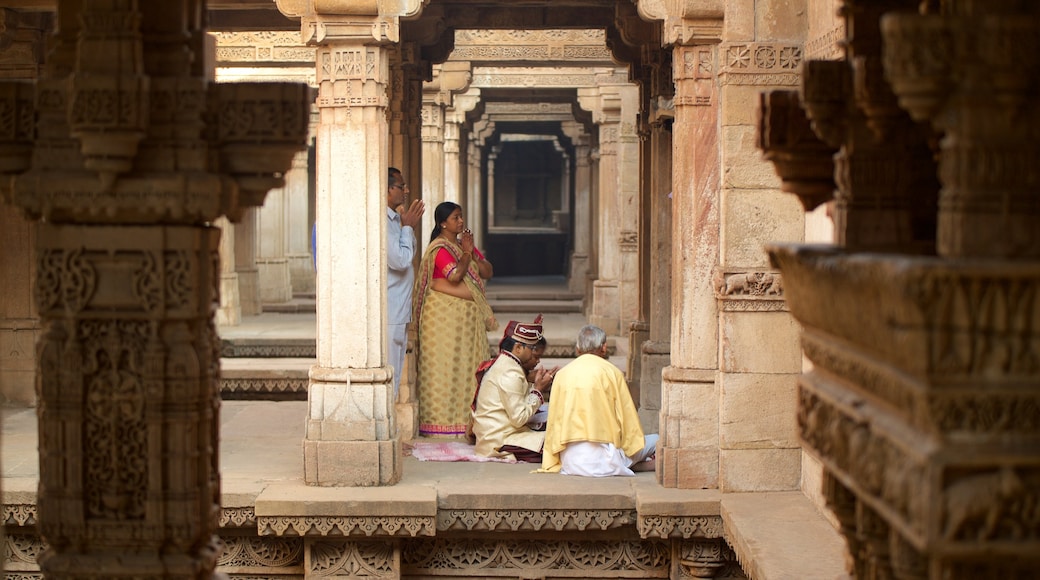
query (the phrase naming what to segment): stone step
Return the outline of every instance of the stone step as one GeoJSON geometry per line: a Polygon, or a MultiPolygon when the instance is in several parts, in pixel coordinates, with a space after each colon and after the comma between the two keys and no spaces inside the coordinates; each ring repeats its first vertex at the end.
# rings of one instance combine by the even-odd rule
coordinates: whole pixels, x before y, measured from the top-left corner
{"type": "Polygon", "coordinates": [[[220,380],[221,398],[225,400],[269,400],[282,401],[307,399],[309,370],[317,361],[313,358],[223,358],[221,362],[221,373],[220,380]]]}
{"type": "MultiPolygon", "coordinates": [[[[316,355],[316,339],[272,338],[230,338],[221,340],[221,355],[223,360],[246,359],[257,360],[283,359],[287,360],[314,359],[316,355]]],[[[556,358],[567,359],[576,357],[573,339],[555,339],[547,336],[547,348],[542,358],[556,358]]],[[[501,340],[501,335],[496,334],[488,336],[489,354],[494,355],[501,340]]],[[[613,357],[617,352],[617,343],[615,337],[607,337],[608,355],[613,357]]]]}

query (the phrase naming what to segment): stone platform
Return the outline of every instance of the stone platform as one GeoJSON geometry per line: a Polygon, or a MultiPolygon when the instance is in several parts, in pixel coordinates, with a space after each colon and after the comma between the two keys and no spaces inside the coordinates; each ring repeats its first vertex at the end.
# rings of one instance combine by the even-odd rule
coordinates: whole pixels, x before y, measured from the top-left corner
{"type": "MultiPolygon", "coordinates": [[[[535,466],[527,464],[421,462],[410,456],[403,457],[403,479],[396,486],[372,488],[323,488],[304,485],[303,449],[308,373],[315,360],[312,356],[227,356],[223,357],[220,462],[222,482],[221,538],[225,546],[219,570],[232,578],[292,579],[318,577],[435,578],[729,578],[831,580],[844,575],[844,544],[834,529],[801,493],[723,494],[716,490],[679,490],[660,487],[654,474],[598,479],[531,473],[535,466]]],[[[44,546],[35,529],[38,466],[35,410],[28,408],[4,408],[0,446],[8,577],[40,578],[35,559],[44,546]]],[[[282,345],[292,349],[314,343],[315,314],[303,311],[269,313],[245,318],[240,326],[219,328],[225,348],[282,345]]],[[[489,287],[499,321],[533,319],[533,312],[507,310],[501,296],[573,299],[552,282],[489,287]]],[[[581,314],[537,307],[545,316],[545,332],[551,345],[572,346],[579,328],[587,322],[581,314]]],[[[627,339],[609,337],[616,351],[610,360],[623,369],[627,358],[627,339]]],[[[569,362],[563,357],[542,359],[549,366],[569,362]]],[[[489,333],[489,344],[496,344],[501,332],[489,333]]]]}
{"type": "MultiPolygon", "coordinates": [[[[221,412],[222,536],[226,546],[221,570],[233,577],[309,578],[315,570],[305,571],[304,551],[310,549],[330,567],[382,545],[400,551],[402,577],[454,577],[688,578],[705,549],[718,555],[718,578],[832,580],[843,575],[844,544],[801,493],[722,494],[715,490],[678,490],[659,487],[653,474],[597,479],[533,473],[531,464],[421,462],[405,456],[402,481],[396,486],[373,488],[321,488],[304,485],[302,442],[307,404],[300,401],[224,401],[221,412]]],[[[9,544],[8,572],[23,571],[34,579],[37,569],[34,558],[43,545],[35,533],[35,502],[38,471],[35,410],[4,408],[2,450],[4,522],[9,544]]]]}

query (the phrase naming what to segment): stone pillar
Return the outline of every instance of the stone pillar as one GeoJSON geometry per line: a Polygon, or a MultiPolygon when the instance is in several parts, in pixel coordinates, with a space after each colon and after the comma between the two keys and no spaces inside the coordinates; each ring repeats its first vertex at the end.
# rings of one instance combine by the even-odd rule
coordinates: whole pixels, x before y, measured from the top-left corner
{"type": "Polygon", "coordinates": [[[241,307],[238,275],[235,269],[235,246],[234,225],[229,222],[225,216],[215,221],[214,225],[221,230],[219,248],[220,268],[219,289],[220,303],[215,316],[216,323],[220,326],[235,326],[241,323],[241,307]]]}
{"type": "MultiPolygon", "coordinates": [[[[292,297],[291,279],[288,260],[286,256],[287,220],[287,195],[286,186],[271,191],[265,199],[265,204],[256,211],[256,262],[258,274],[258,287],[261,303],[275,304],[289,302],[292,297]]],[[[286,176],[286,185],[290,183],[289,179],[294,173],[290,170],[286,176]]]]}
{"type": "MultiPolygon", "coordinates": [[[[428,208],[423,217],[423,232],[431,232],[435,224],[433,223],[436,206],[443,201],[460,202],[457,168],[453,174],[453,190],[448,190],[445,171],[449,157],[446,139],[447,112],[452,102],[454,94],[467,90],[470,78],[469,62],[452,62],[434,66],[433,80],[423,84],[422,125],[422,157],[423,181],[422,194],[428,208]]],[[[453,127],[452,136],[455,142],[451,155],[458,163],[457,127],[453,127]]],[[[470,208],[463,207],[463,219],[469,220],[470,208]]],[[[422,240],[420,244],[424,249],[429,240],[422,240]]]]}
{"type": "Polygon", "coordinates": [[[313,258],[311,254],[310,189],[310,168],[308,162],[310,156],[308,151],[302,151],[294,157],[292,167],[285,176],[286,246],[285,254],[289,265],[291,291],[293,295],[309,294],[315,291],[315,272],[313,258]]]}
{"type": "Polygon", "coordinates": [[[400,444],[393,409],[392,370],[386,362],[386,261],[385,254],[387,166],[388,162],[387,85],[389,78],[389,38],[381,35],[395,33],[374,15],[311,15],[302,18],[305,39],[317,27],[325,32],[317,49],[319,123],[316,132],[317,230],[317,363],[310,373],[308,424],[304,444],[305,481],[312,485],[374,486],[395,484],[401,477],[400,444]]]}
{"type": "Polygon", "coordinates": [[[589,264],[591,205],[591,167],[589,137],[583,126],[575,122],[563,123],[564,134],[570,137],[575,149],[574,178],[573,227],[571,231],[573,250],[571,255],[568,282],[569,290],[582,295],[585,293],[589,264]]]}
{"type": "Polygon", "coordinates": [[[649,271],[643,274],[648,277],[647,288],[649,338],[639,347],[640,365],[640,420],[646,432],[659,432],[661,401],[661,373],[670,363],[672,255],[672,136],[673,106],[671,100],[660,97],[651,103],[649,122],[650,179],[647,212],[649,229],[647,247],[649,271]]]}
{"type": "MultiPolygon", "coordinates": [[[[17,207],[0,202],[0,308],[0,401],[29,406],[36,401],[35,386],[36,370],[35,345],[40,335],[40,323],[32,298],[32,288],[35,277],[36,255],[34,244],[37,228],[17,207]]],[[[0,45],[5,47],[5,59],[0,64],[0,79],[22,79],[29,81],[37,77],[40,57],[43,52],[46,21],[43,13],[25,13],[3,8],[0,12],[0,45]]],[[[2,96],[5,111],[13,112],[21,94],[23,99],[31,97],[31,84],[6,84],[7,90],[2,96]]],[[[27,119],[20,119],[14,115],[5,115],[0,124],[0,133],[6,138],[31,129],[27,119]]],[[[6,182],[0,185],[0,200],[7,200],[11,193],[6,182]]]]}
{"type": "Polygon", "coordinates": [[[593,119],[599,130],[600,157],[598,183],[597,208],[594,214],[599,235],[592,238],[598,249],[596,277],[592,284],[592,299],[589,309],[589,322],[605,330],[608,335],[617,336],[620,332],[620,301],[621,247],[623,240],[618,188],[618,145],[622,104],[620,94],[612,87],[600,87],[595,89],[579,89],[579,102],[584,109],[593,113],[593,119]]]}
{"type": "MultiPolygon", "coordinates": [[[[217,307],[219,229],[208,225],[224,214],[237,219],[243,206],[259,204],[305,141],[307,86],[284,83],[215,85],[206,78],[203,23],[194,2],[118,3],[58,1],[57,34],[34,92],[9,100],[16,118],[28,121],[28,131],[6,132],[0,170],[11,178],[11,200],[37,221],[35,296],[44,334],[37,347],[39,450],[38,531],[48,547],[37,559],[46,578],[212,578],[220,549],[216,532],[220,498],[219,455],[219,341],[212,318],[217,307]]],[[[0,95],[10,95],[11,83],[0,83],[0,95]]]]}
{"type": "Polygon", "coordinates": [[[239,300],[242,316],[254,316],[262,313],[262,302],[260,292],[259,271],[256,261],[256,246],[257,208],[250,207],[244,210],[240,220],[236,222],[233,229],[234,233],[235,270],[239,280],[239,300]]]}
{"type": "Polygon", "coordinates": [[[718,311],[712,279],[718,263],[720,166],[716,82],[717,47],[709,44],[676,46],[673,53],[673,76],[675,84],[672,171],[672,299],[671,366],[665,368],[662,375],[662,410],[657,475],[658,481],[666,487],[695,488],[716,488],[719,482],[718,367],[718,311]]]}
{"type": "Polygon", "coordinates": [[[464,165],[468,166],[460,155],[462,128],[466,121],[466,114],[474,109],[480,100],[480,89],[470,89],[464,93],[453,95],[452,106],[445,111],[445,156],[444,175],[445,199],[456,201],[464,208],[464,214],[467,227],[475,233],[484,229],[484,207],[480,196],[470,196],[460,173],[464,165]]]}

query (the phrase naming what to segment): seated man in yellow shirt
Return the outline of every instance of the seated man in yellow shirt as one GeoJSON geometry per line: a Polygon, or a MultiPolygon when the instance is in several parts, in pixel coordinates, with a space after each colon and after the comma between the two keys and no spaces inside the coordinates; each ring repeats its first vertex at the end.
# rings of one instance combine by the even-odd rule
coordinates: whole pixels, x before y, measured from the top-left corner
{"type": "Polygon", "coordinates": [[[544,445],[541,471],[595,477],[618,475],[634,475],[633,471],[652,471],[655,467],[657,434],[644,436],[633,400],[622,372],[607,360],[606,332],[589,324],[579,331],[576,347],[579,356],[556,373],[554,378],[544,445]]]}

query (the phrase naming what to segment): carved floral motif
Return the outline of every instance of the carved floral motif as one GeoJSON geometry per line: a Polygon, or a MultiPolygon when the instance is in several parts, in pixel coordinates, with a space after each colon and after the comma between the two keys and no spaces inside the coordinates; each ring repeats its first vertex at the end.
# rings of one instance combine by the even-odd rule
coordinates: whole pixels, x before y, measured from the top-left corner
{"type": "Polygon", "coordinates": [[[407,574],[435,573],[439,571],[468,570],[475,572],[482,569],[493,570],[511,569],[522,570],[583,570],[590,575],[609,570],[663,572],[666,577],[670,559],[669,543],[657,541],[573,541],[547,542],[536,540],[433,539],[404,544],[401,555],[402,571],[407,574]]]}

